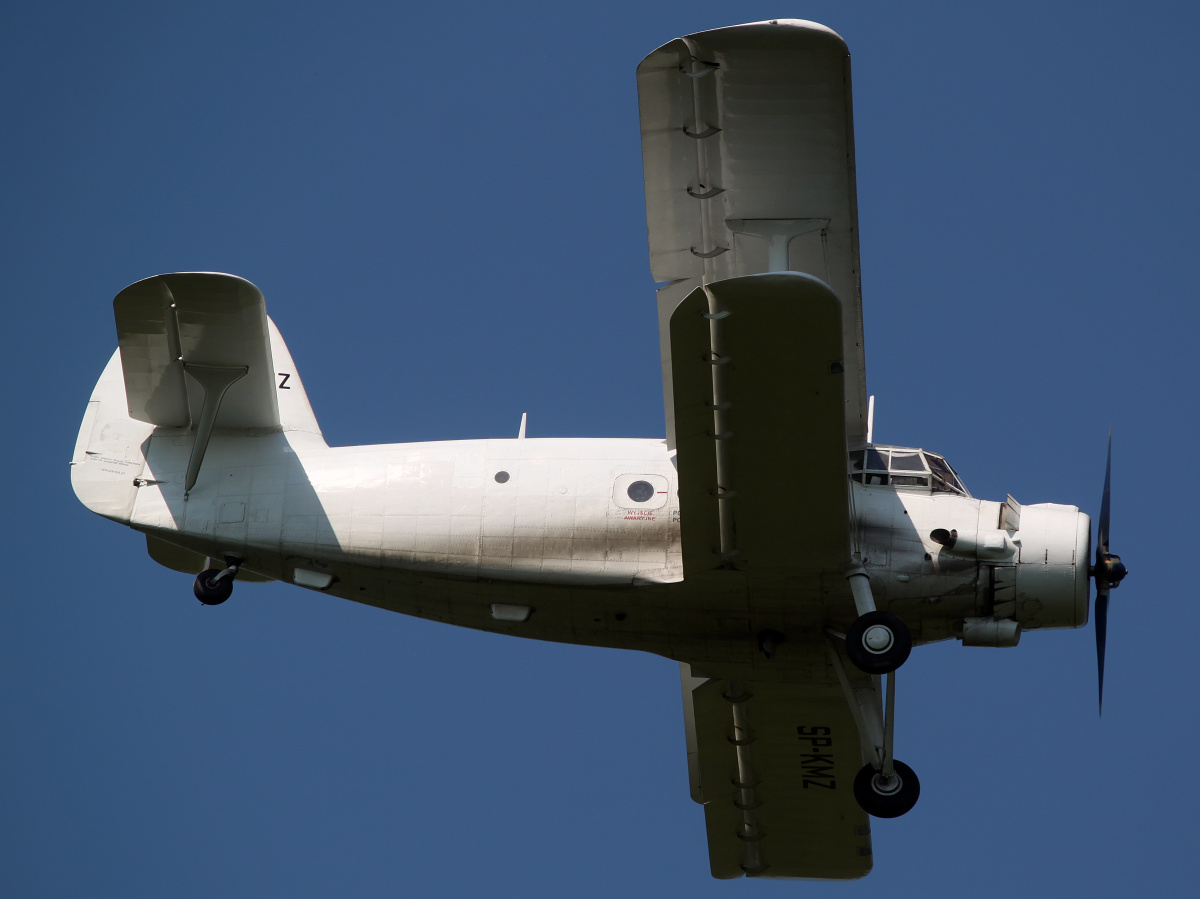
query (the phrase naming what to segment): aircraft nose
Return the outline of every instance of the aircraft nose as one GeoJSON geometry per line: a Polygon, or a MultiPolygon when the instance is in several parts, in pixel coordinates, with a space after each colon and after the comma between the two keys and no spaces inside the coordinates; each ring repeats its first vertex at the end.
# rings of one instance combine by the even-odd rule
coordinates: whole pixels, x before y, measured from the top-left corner
{"type": "Polygon", "coordinates": [[[1090,518],[1076,507],[1056,504],[1038,504],[1023,506],[1019,531],[1020,543],[1016,577],[1017,593],[1017,617],[1025,629],[1044,628],[1081,627],[1088,621],[1090,518]]]}

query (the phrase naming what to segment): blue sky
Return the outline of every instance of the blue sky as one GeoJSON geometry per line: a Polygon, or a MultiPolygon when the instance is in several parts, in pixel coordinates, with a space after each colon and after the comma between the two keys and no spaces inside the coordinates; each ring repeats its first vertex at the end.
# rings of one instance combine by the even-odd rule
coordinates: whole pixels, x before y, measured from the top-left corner
{"type": "Polygon", "coordinates": [[[1196,473],[1163,464],[1196,444],[1197,14],[1188,3],[1071,4],[615,2],[427,5],[344,3],[85,4],[17,1],[0,14],[6,350],[2,357],[9,479],[5,503],[8,578],[0,600],[0,891],[12,896],[532,896],[929,895],[1118,895],[1190,885],[1200,787],[1189,771],[1199,737],[1192,618],[1196,473]],[[853,53],[868,389],[877,396],[876,439],[945,452],[976,496],[1099,506],[1107,428],[1114,425],[1113,545],[1132,570],[1111,608],[1105,717],[1097,719],[1092,629],[1030,634],[1013,650],[966,649],[953,642],[915,650],[898,681],[897,754],[921,773],[922,801],[908,817],[874,824],[876,872],[859,884],[721,883],[708,878],[702,810],[688,799],[677,666],[655,656],[513,640],[411,619],[277,584],[244,586],[220,609],[199,608],[186,577],[154,565],[138,535],[89,514],[73,499],[67,464],[88,394],[115,344],[110,300],[126,283],[174,269],[231,271],[257,283],[291,349],[327,438],[337,445],[512,435],[525,411],[531,436],[661,436],[663,424],[653,287],[648,269],[634,70],[643,55],[682,33],[777,16],[817,19],[843,34],[853,53]]]}

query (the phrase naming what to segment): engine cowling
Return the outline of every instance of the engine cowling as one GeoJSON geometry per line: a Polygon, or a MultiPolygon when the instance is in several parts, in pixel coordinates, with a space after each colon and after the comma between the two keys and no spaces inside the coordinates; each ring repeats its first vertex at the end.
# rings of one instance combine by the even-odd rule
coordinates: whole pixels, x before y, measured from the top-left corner
{"type": "Polygon", "coordinates": [[[1016,559],[1015,586],[1015,617],[1023,629],[1077,627],[1085,625],[1088,619],[1090,536],[1090,518],[1074,506],[1047,503],[1021,506],[1020,526],[1013,539],[1019,547],[1016,559]]]}

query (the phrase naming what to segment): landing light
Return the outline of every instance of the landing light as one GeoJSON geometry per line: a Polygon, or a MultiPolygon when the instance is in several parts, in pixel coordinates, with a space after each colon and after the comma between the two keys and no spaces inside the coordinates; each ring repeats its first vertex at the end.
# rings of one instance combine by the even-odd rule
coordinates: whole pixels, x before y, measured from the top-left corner
{"type": "Polygon", "coordinates": [[[332,574],[322,572],[318,572],[300,568],[295,568],[293,578],[295,584],[319,590],[327,590],[332,584],[334,579],[332,574]]]}
{"type": "Polygon", "coordinates": [[[500,621],[515,622],[519,623],[524,622],[530,617],[532,610],[531,606],[504,604],[491,604],[490,608],[493,619],[500,621]]]}

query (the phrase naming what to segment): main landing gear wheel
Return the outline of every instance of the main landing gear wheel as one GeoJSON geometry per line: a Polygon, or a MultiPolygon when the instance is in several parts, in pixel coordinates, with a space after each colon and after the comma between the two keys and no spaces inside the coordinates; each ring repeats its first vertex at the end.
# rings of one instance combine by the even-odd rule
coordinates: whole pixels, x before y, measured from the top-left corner
{"type": "Polygon", "coordinates": [[[920,783],[914,771],[904,763],[893,760],[894,773],[891,778],[885,778],[870,764],[865,765],[856,776],[853,786],[853,792],[856,800],[862,809],[872,816],[882,818],[895,818],[903,815],[914,807],[920,795],[920,783]]]}
{"type": "Polygon", "coordinates": [[[195,579],[193,587],[196,598],[205,605],[217,605],[226,601],[232,594],[234,577],[228,574],[223,578],[216,580],[217,575],[221,574],[222,570],[213,568],[201,572],[195,579]]]}
{"type": "Polygon", "coordinates": [[[846,652],[853,664],[862,671],[875,675],[890,673],[900,667],[907,660],[912,648],[912,639],[910,631],[904,621],[892,613],[876,610],[862,615],[851,625],[846,634],[845,643],[846,652]]]}

